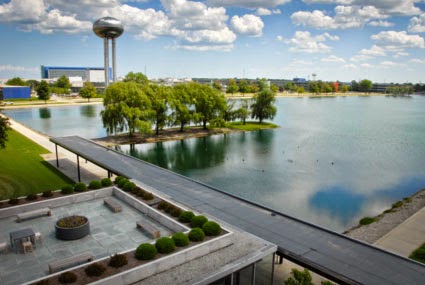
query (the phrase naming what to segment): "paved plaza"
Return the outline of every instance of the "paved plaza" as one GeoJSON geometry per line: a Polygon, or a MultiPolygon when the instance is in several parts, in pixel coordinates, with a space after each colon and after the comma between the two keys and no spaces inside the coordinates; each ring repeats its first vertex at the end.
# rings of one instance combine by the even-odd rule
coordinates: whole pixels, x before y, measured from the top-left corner
{"type": "MultiPolygon", "coordinates": [[[[17,254],[13,249],[9,249],[9,253],[0,255],[0,284],[19,284],[48,275],[48,264],[53,261],[69,257],[83,252],[90,251],[98,259],[135,248],[141,243],[154,241],[142,231],[136,228],[136,222],[145,219],[159,228],[162,236],[170,235],[171,231],[119,199],[118,201],[122,206],[122,212],[114,213],[103,204],[103,198],[60,207],[52,208],[52,216],[44,216],[17,223],[15,216],[0,220],[0,240],[9,242],[9,233],[24,228],[31,228],[36,232],[42,232],[42,244],[37,242],[33,252],[23,254],[20,249],[17,254]],[[79,240],[69,241],[56,240],[54,228],[55,223],[58,219],[70,215],[85,215],[90,221],[91,234],[79,240]]],[[[111,195],[111,199],[117,198],[111,195]]]]}

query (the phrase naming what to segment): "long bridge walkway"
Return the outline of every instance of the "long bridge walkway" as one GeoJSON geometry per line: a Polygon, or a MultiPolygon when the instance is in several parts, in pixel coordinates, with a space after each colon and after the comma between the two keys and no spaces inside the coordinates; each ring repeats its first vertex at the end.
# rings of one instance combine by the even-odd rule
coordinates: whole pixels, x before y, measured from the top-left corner
{"type": "Polygon", "coordinates": [[[101,167],[110,172],[137,180],[170,196],[170,198],[199,212],[214,216],[255,235],[274,243],[278,246],[278,253],[286,258],[310,269],[341,284],[425,284],[425,266],[361,242],[354,240],[335,232],[317,226],[229,194],[202,183],[158,167],[138,159],[120,153],[99,145],[91,141],[75,136],[69,137],[51,138],[52,142],[101,167]]]}

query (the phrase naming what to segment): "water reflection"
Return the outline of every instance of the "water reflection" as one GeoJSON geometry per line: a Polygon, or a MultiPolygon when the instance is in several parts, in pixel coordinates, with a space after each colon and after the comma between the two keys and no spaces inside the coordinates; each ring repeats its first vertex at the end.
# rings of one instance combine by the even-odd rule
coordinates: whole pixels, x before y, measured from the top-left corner
{"type": "Polygon", "coordinates": [[[41,108],[37,109],[39,110],[39,117],[42,119],[47,119],[51,118],[51,112],[49,108],[41,108]]]}
{"type": "Polygon", "coordinates": [[[95,105],[83,105],[85,106],[81,106],[80,111],[81,116],[92,118],[100,115],[97,113],[97,109],[95,105]]]}

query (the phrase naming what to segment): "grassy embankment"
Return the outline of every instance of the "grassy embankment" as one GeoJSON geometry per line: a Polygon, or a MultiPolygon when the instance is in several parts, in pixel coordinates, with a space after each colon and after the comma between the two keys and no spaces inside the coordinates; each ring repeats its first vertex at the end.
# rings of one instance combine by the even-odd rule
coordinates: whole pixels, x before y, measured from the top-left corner
{"type": "Polygon", "coordinates": [[[267,129],[278,128],[278,126],[274,124],[266,122],[262,122],[262,123],[257,122],[247,121],[245,125],[244,126],[242,122],[234,122],[226,123],[226,128],[233,129],[235,129],[245,131],[254,131],[258,130],[267,129]]]}
{"type": "Polygon", "coordinates": [[[423,245],[414,251],[413,250],[412,254],[408,257],[414,260],[425,264],[425,244],[423,244],[423,245]]]}
{"type": "Polygon", "coordinates": [[[48,190],[54,190],[59,189],[65,184],[73,182],[52,166],[43,160],[40,154],[48,153],[48,151],[14,130],[8,131],[8,139],[5,149],[0,150],[0,200],[12,198],[21,196],[25,196],[31,193],[39,193],[48,190]]]}

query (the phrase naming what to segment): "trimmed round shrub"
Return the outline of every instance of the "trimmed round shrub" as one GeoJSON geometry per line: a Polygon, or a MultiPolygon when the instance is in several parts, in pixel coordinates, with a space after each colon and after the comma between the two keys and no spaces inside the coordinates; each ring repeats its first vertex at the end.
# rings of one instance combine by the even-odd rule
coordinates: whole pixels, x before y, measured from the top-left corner
{"type": "Polygon", "coordinates": [[[155,245],[159,253],[163,253],[165,254],[170,253],[175,250],[175,245],[174,240],[168,237],[162,237],[158,239],[157,238],[155,245]]]}
{"type": "Polygon", "coordinates": [[[202,227],[208,220],[205,216],[201,215],[196,216],[192,217],[191,222],[191,226],[192,228],[196,228],[197,227],[202,228],[202,227]]]}
{"type": "Polygon", "coordinates": [[[10,200],[9,198],[8,204],[13,205],[17,205],[19,203],[19,199],[17,198],[11,198],[10,200]]]}
{"type": "Polygon", "coordinates": [[[189,232],[188,236],[189,240],[194,242],[203,241],[205,238],[205,234],[201,228],[194,228],[189,232]]]}
{"type": "Polygon", "coordinates": [[[100,276],[105,272],[106,268],[102,265],[99,263],[93,263],[86,267],[84,271],[85,271],[86,275],[90,277],[96,277],[100,276]]]}
{"type": "Polygon", "coordinates": [[[178,232],[172,235],[172,239],[174,242],[176,246],[181,247],[187,246],[189,243],[189,239],[187,235],[181,232],[178,232]]]}
{"type": "Polygon", "coordinates": [[[367,225],[372,223],[376,221],[376,219],[371,217],[365,217],[363,218],[359,221],[360,226],[361,225],[367,225]]]}
{"type": "Polygon", "coordinates": [[[128,264],[128,260],[126,255],[122,254],[114,254],[116,255],[112,256],[111,257],[108,264],[109,266],[117,268],[124,266],[128,264]]]}
{"type": "Polygon", "coordinates": [[[112,182],[110,178],[103,178],[102,180],[101,178],[101,183],[102,187],[107,187],[112,185],[112,182]]]}
{"type": "Polygon", "coordinates": [[[119,181],[123,179],[125,179],[125,177],[121,176],[117,176],[114,181],[115,184],[118,184],[119,181]]]}
{"type": "Polygon", "coordinates": [[[178,220],[181,222],[186,223],[192,222],[191,221],[191,219],[195,216],[193,212],[191,211],[183,211],[179,216],[178,220]]]}
{"type": "Polygon", "coordinates": [[[179,217],[182,212],[183,211],[179,208],[174,206],[172,210],[171,209],[170,214],[174,217],[179,217]]]}
{"type": "Polygon", "coordinates": [[[142,198],[144,200],[152,200],[154,199],[154,195],[153,194],[149,192],[145,192],[142,198]]]}
{"type": "Polygon", "coordinates": [[[42,197],[52,197],[53,196],[53,192],[50,190],[46,190],[48,191],[44,191],[42,194],[42,197]]]}
{"type": "Polygon", "coordinates": [[[159,201],[157,208],[160,210],[164,210],[165,212],[165,209],[169,207],[169,203],[165,201],[161,201],[160,203],[159,201]]]}
{"type": "Polygon", "coordinates": [[[58,281],[63,284],[68,284],[73,283],[77,281],[77,275],[75,273],[71,272],[64,272],[59,276],[58,281]]]}
{"type": "Polygon", "coordinates": [[[148,243],[143,243],[137,247],[135,254],[135,257],[140,260],[150,260],[154,258],[157,253],[157,249],[156,249],[155,245],[148,243]]]}
{"type": "Polygon", "coordinates": [[[74,191],[74,187],[72,185],[66,184],[68,185],[64,185],[61,189],[61,193],[64,194],[72,194],[74,191]]]}
{"type": "Polygon", "coordinates": [[[37,200],[38,198],[38,196],[36,194],[32,193],[26,196],[26,200],[31,201],[37,200]]]}
{"type": "Polygon", "coordinates": [[[126,192],[132,192],[136,187],[135,183],[128,181],[123,185],[123,188],[122,189],[126,192]]]}
{"type": "Polygon", "coordinates": [[[90,181],[88,188],[93,190],[100,189],[102,186],[101,182],[96,180],[92,180],[94,181],[90,181]]]}
{"type": "Polygon", "coordinates": [[[138,196],[143,198],[144,196],[144,194],[145,196],[147,192],[139,187],[136,187],[137,190],[138,188],[138,193],[137,194],[138,196]]]}
{"type": "Polygon", "coordinates": [[[126,178],[124,178],[120,179],[117,183],[117,186],[122,189],[124,185],[128,182],[130,181],[126,178]]]}
{"type": "Polygon", "coordinates": [[[82,182],[79,182],[75,184],[74,187],[74,191],[77,192],[83,192],[87,190],[87,188],[86,184],[82,182]]]}
{"type": "Polygon", "coordinates": [[[207,221],[202,227],[202,228],[204,232],[207,236],[216,236],[220,234],[222,229],[221,230],[221,226],[217,223],[213,221],[207,221]]]}

